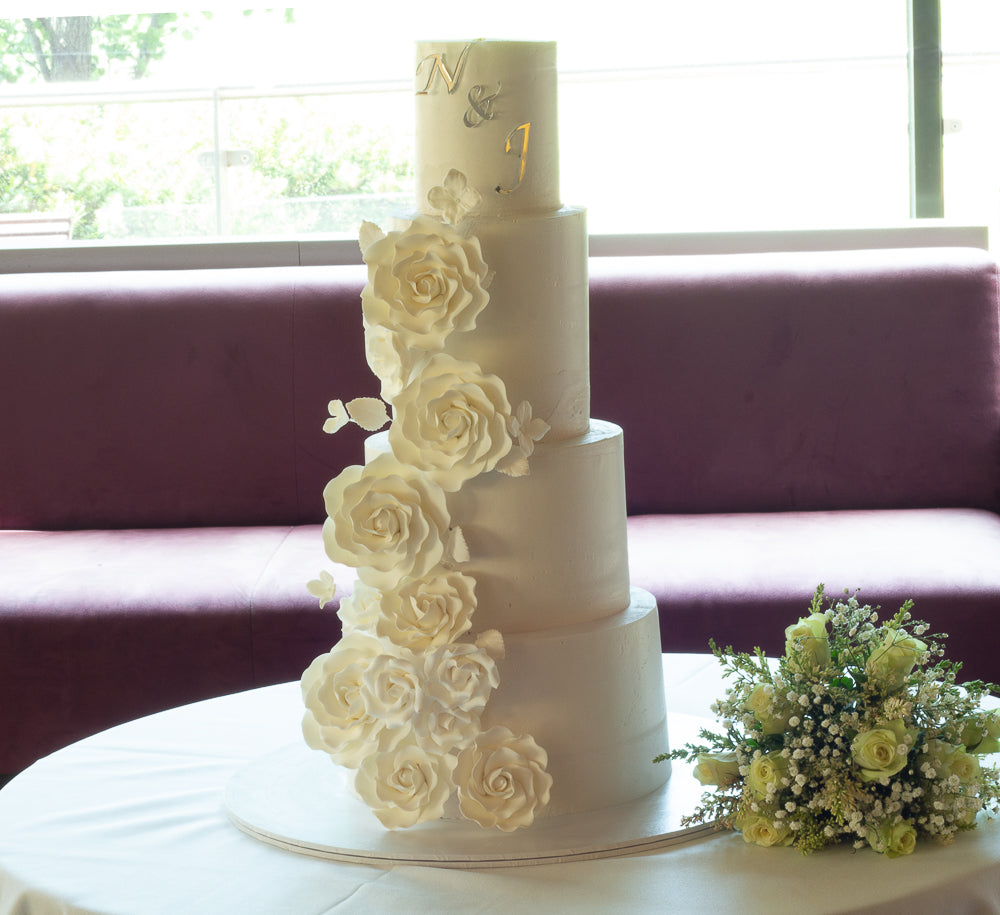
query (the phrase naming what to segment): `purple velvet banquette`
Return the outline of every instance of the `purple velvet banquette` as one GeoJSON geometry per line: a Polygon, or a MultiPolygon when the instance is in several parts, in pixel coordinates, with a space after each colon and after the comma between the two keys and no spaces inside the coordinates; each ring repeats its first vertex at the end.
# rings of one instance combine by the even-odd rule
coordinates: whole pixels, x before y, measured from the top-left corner
{"type": "MultiPolygon", "coordinates": [[[[1,275],[0,280],[0,402],[4,424],[0,463],[0,773],[11,773],[86,733],[178,704],[296,677],[340,636],[335,600],[321,609],[305,587],[328,564],[320,537],[323,485],[344,466],[363,461],[363,433],[352,426],[331,437],[321,431],[330,398],[379,393],[365,362],[359,297],[365,271],[358,267],[241,268],[1,275]]],[[[969,247],[820,253],[591,258],[591,413],[625,428],[631,581],[657,597],[664,651],[704,651],[711,636],[722,644],[780,652],[784,628],[803,614],[818,583],[893,610],[909,596],[935,631],[949,632],[950,655],[965,660],[967,676],[1000,680],[1000,354],[996,263],[987,253],[969,247]]],[[[351,591],[353,572],[332,567],[343,594],[351,591]]]]}

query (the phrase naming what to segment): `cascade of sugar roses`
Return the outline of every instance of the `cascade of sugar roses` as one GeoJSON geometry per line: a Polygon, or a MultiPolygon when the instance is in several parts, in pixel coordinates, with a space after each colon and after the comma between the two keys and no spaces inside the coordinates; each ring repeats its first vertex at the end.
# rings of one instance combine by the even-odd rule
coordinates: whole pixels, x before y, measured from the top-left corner
{"type": "MultiPolygon", "coordinates": [[[[470,637],[476,605],[475,580],[461,570],[470,555],[462,531],[450,518],[447,497],[476,475],[498,471],[514,477],[526,475],[534,445],[548,429],[525,402],[512,409],[502,380],[473,362],[456,359],[444,350],[449,335],[473,332],[477,316],[488,303],[491,274],[469,225],[481,198],[460,172],[452,169],[428,195],[428,205],[440,218],[420,214],[399,231],[385,232],[367,222],[359,237],[369,276],[362,297],[367,361],[381,383],[381,399],[369,397],[331,401],[325,430],[333,433],[350,421],[373,433],[390,420],[383,400],[393,408],[385,450],[371,449],[365,464],[347,467],[325,487],[324,547],[330,559],[358,569],[358,583],[339,605],[344,638],[310,665],[300,681],[305,705],[303,729],[308,746],[327,753],[335,763],[356,770],[354,788],[386,828],[399,828],[442,817],[450,800],[456,797],[458,814],[481,825],[508,831],[527,826],[548,802],[551,784],[545,751],[528,735],[516,734],[503,726],[481,727],[482,712],[499,682],[498,662],[504,655],[503,635],[493,629],[470,637]]],[[[328,571],[308,586],[323,604],[334,596],[336,584],[328,571]]]]}
{"type": "Polygon", "coordinates": [[[713,706],[723,729],[702,729],[699,741],[657,757],[695,762],[694,774],[703,785],[714,786],[684,823],[716,822],[722,827],[739,830],[746,842],[763,846],[794,846],[806,853],[843,841],[895,857],[912,853],[921,837],[949,843],[961,832],[975,828],[979,812],[1000,810],[1000,773],[984,757],[1000,751],[1000,711],[982,709],[983,699],[999,687],[979,681],[957,682],[960,664],[945,660],[941,636],[927,635],[928,624],[912,618],[910,601],[885,622],[880,622],[877,608],[861,604],[855,595],[826,602],[822,586],[816,591],[808,614],[787,628],[784,656],[771,661],[758,649],[753,655],[711,646],[732,686],[713,706]]]}

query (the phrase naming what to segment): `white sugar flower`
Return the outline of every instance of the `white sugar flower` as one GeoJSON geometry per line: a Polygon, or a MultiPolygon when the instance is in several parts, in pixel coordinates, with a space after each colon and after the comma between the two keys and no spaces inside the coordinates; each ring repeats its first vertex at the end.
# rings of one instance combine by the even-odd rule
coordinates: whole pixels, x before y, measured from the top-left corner
{"type": "Polygon", "coordinates": [[[453,790],[452,776],[456,763],[455,756],[427,751],[410,740],[391,750],[371,754],[360,764],[354,785],[359,795],[371,808],[384,827],[391,829],[406,828],[425,821],[440,819],[444,814],[444,807],[453,790]]]}
{"type": "Polygon", "coordinates": [[[389,442],[397,459],[426,471],[445,491],[456,492],[469,479],[494,469],[510,450],[512,443],[507,427],[510,408],[502,380],[495,375],[484,373],[476,363],[456,359],[444,353],[436,353],[412,373],[408,383],[393,399],[397,419],[389,429],[389,442]]]}
{"type": "Polygon", "coordinates": [[[489,275],[477,238],[464,238],[447,226],[422,215],[411,222],[406,229],[379,237],[363,251],[370,279],[362,292],[362,307],[366,326],[386,326],[399,336],[402,345],[427,350],[441,350],[449,333],[474,330],[477,316],[490,300],[486,288],[489,275]]]}
{"type": "Polygon", "coordinates": [[[424,672],[428,693],[446,709],[475,709],[484,707],[491,693],[499,684],[499,675],[495,659],[485,650],[475,645],[460,643],[440,646],[424,655],[424,672]]]}
{"type": "Polygon", "coordinates": [[[327,555],[334,561],[357,567],[362,581],[378,588],[394,587],[405,576],[421,577],[444,559],[446,542],[450,539],[450,520],[443,489],[414,468],[400,463],[391,454],[382,454],[364,466],[350,465],[326,485],[324,496],[328,517],[322,529],[327,555]]]}
{"type": "Polygon", "coordinates": [[[460,752],[454,776],[458,789],[460,809],[463,815],[485,827],[495,826],[504,831],[530,826],[538,812],[549,803],[552,778],[547,771],[547,754],[529,735],[516,736],[506,727],[496,726],[479,735],[474,745],[460,752]]]}
{"type": "Polygon", "coordinates": [[[371,370],[381,382],[381,397],[391,404],[395,397],[407,382],[411,372],[427,357],[425,352],[407,346],[403,336],[395,332],[392,328],[381,325],[370,325],[365,321],[364,334],[366,359],[371,370]]]}
{"type": "Polygon", "coordinates": [[[524,476],[529,472],[528,460],[533,453],[536,442],[540,441],[550,430],[550,425],[540,418],[532,416],[532,408],[529,402],[522,401],[508,420],[509,433],[516,446],[498,468],[503,472],[513,477],[524,476]]]}
{"type": "Polygon", "coordinates": [[[375,623],[376,631],[392,641],[415,650],[424,650],[453,642],[471,628],[473,613],[476,607],[475,580],[463,573],[442,571],[425,579],[407,578],[383,596],[375,623]]]}
{"type": "Polygon", "coordinates": [[[382,595],[381,591],[360,581],[356,581],[352,594],[342,599],[338,611],[338,615],[341,621],[344,634],[356,630],[364,630],[373,634],[380,611],[382,595]]]}
{"type": "Polygon", "coordinates": [[[361,676],[359,686],[359,698],[367,713],[385,728],[392,729],[412,724],[424,699],[422,676],[416,657],[404,649],[395,654],[380,654],[369,663],[361,676]]]}
{"type": "Polygon", "coordinates": [[[332,601],[336,592],[336,583],[331,573],[326,570],[322,570],[318,579],[311,580],[307,584],[307,588],[308,592],[319,599],[319,605],[321,609],[325,607],[326,603],[332,601]]]}
{"type": "Polygon", "coordinates": [[[482,196],[475,188],[469,186],[465,174],[456,169],[450,169],[445,177],[441,186],[435,186],[429,189],[427,199],[432,209],[442,214],[446,222],[456,225],[481,204],[482,196]]]}
{"type": "Polygon", "coordinates": [[[311,748],[328,753],[339,764],[354,768],[379,744],[379,734],[386,724],[370,715],[361,695],[362,680],[369,666],[391,646],[362,632],[348,633],[328,652],[316,658],[301,677],[301,688],[306,711],[302,724],[305,741],[311,748]]]}

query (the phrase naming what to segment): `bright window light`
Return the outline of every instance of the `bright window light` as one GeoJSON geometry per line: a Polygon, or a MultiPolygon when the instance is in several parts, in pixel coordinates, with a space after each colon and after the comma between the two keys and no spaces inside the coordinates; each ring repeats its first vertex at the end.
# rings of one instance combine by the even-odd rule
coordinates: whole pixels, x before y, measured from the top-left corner
{"type": "MultiPolygon", "coordinates": [[[[831,6],[791,0],[708,0],[702,2],[622,0],[587,15],[554,1],[524,5],[318,2],[245,12],[233,3],[180,5],[158,16],[129,1],[81,18],[80,4],[25,0],[4,5],[0,38],[0,214],[72,215],[74,239],[119,240],[234,237],[353,237],[360,218],[378,218],[411,207],[413,41],[419,38],[489,36],[555,40],[559,43],[562,198],[588,208],[591,233],[612,234],[895,226],[907,223],[909,210],[906,4],[845,0],[831,6]]],[[[993,224],[997,204],[1000,123],[993,103],[1000,78],[1000,11],[993,0],[965,0],[944,10],[946,117],[961,121],[961,129],[946,136],[946,218],[993,224]]]]}

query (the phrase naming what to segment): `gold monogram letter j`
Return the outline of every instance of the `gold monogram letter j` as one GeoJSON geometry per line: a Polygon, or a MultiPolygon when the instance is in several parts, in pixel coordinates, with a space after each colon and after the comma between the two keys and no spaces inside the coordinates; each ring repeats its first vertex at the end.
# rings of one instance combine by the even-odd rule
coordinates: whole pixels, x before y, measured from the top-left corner
{"type": "Polygon", "coordinates": [[[516,191],[521,184],[525,174],[531,123],[526,122],[511,130],[505,141],[505,152],[509,154],[515,151],[512,142],[518,132],[523,132],[521,147],[515,154],[520,158],[520,168],[517,182],[512,188],[504,188],[498,185],[495,189],[497,193],[508,195],[516,191]]]}

